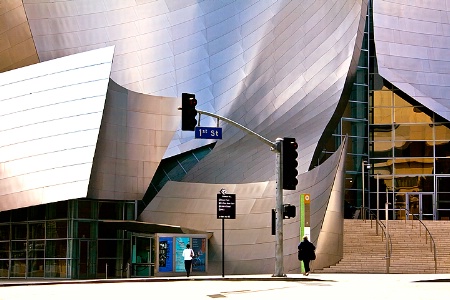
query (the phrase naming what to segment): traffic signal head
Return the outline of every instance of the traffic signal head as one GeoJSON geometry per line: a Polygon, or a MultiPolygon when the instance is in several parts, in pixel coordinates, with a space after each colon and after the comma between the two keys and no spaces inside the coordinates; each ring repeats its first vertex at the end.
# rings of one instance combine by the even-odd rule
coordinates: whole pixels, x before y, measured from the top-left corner
{"type": "Polygon", "coordinates": [[[197,115],[196,104],[197,106],[197,101],[194,94],[184,93],[182,93],[182,122],[181,129],[185,131],[194,131],[197,124],[196,115],[197,115]]]}
{"type": "Polygon", "coordinates": [[[296,142],[295,138],[291,138],[285,137],[282,143],[282,159],[283,171],[282,173],[283,189],[288,190],[295,190],[298,183],[297,177],[298,173],[297,168],[298,164],[297,159],[298,155],[297,151],[298,145],[296,142]]]}
{"type": "Polygon", "coordinates": [[[283,207],[283,219],[295,218],[296,214],[296,207],[293,205],[288,204],[284,204],[283,207]]]}

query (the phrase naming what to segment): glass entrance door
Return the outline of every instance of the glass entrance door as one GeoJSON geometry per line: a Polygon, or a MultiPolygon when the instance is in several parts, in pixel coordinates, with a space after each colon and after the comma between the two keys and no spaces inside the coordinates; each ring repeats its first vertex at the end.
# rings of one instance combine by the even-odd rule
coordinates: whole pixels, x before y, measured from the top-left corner
{"type": "Polygon", "coordinates": [[[435,220],[435,209],[434,198],[432,193],[406,193],[406,204],[407,212],[406,212],[408,219],[416,218],[420,220],[435,220]]]}
{"type": "Polygon", "coordinates": [[[136,277],[147,277],[154,276],[154,246],[153,237],[148,236],[144,236],[132,235],[132,248],[131,271],[131,276],[136,277]]]}

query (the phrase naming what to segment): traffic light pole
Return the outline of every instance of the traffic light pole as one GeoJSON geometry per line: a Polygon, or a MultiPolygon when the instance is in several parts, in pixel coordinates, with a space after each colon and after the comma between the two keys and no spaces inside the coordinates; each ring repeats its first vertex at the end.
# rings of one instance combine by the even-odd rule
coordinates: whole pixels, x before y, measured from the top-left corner
{"type": "Polygon", "coordinates": [[[249,129],[234,121],[219,115],[197,109],[197,113],[202,116],[202,114],[222,120],[240,129],[249,134],[254,136],[264,143],[271,147],[270,150],[276,152],[277,157],[276,162],[276,179],[277,177],[276,186],[276,225],[275,236],[276,240],[275,251],[275,272],[272,277],[285,277],[284,271],[283,254],[283,188],[282,179],[283,169],[282,144],[283,138],[277,138],[275,143],[265,138],[249,129]]]}

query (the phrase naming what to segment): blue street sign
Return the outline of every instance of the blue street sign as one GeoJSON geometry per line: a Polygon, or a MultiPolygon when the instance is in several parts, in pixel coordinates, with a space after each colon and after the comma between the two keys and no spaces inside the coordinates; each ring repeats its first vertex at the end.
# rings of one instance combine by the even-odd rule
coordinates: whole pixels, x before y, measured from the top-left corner
{"type": "Polygon", "coordinates": [[[200,139],[222,139],[222,128],[218,127],[195,127],[195,138],[200,139]]]}

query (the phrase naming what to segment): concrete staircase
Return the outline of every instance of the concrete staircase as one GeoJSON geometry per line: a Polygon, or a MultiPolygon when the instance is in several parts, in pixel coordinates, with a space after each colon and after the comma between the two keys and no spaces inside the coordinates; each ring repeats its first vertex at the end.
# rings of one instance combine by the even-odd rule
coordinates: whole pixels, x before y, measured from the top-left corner
{"type": "MultiPolygon", "coordinates": [[[[386,240],[382,238],[382,230],[379,228],[379,235],[376,236],[375,221],[371,224],[370,220],[365,221],[352,219],[346,219],[344,222],[344,255],[340,262],[334,266],[320,270],[313,270],[317,273],[386,273],[386,240]]],[[[431,250],[430,238],[426,241],[425,229],[419,221],[389,220],[389,229],[392,245],[392,250],[390,262],[389,273],[399,273],[403,274],[412,273],[430,274],[435,273],[435,267],[434,254],[431,250]]],[[[436,273],[450,273],[450,221],[423,221],[432,235],[436,244],[437,269],[436,273]]]]}

